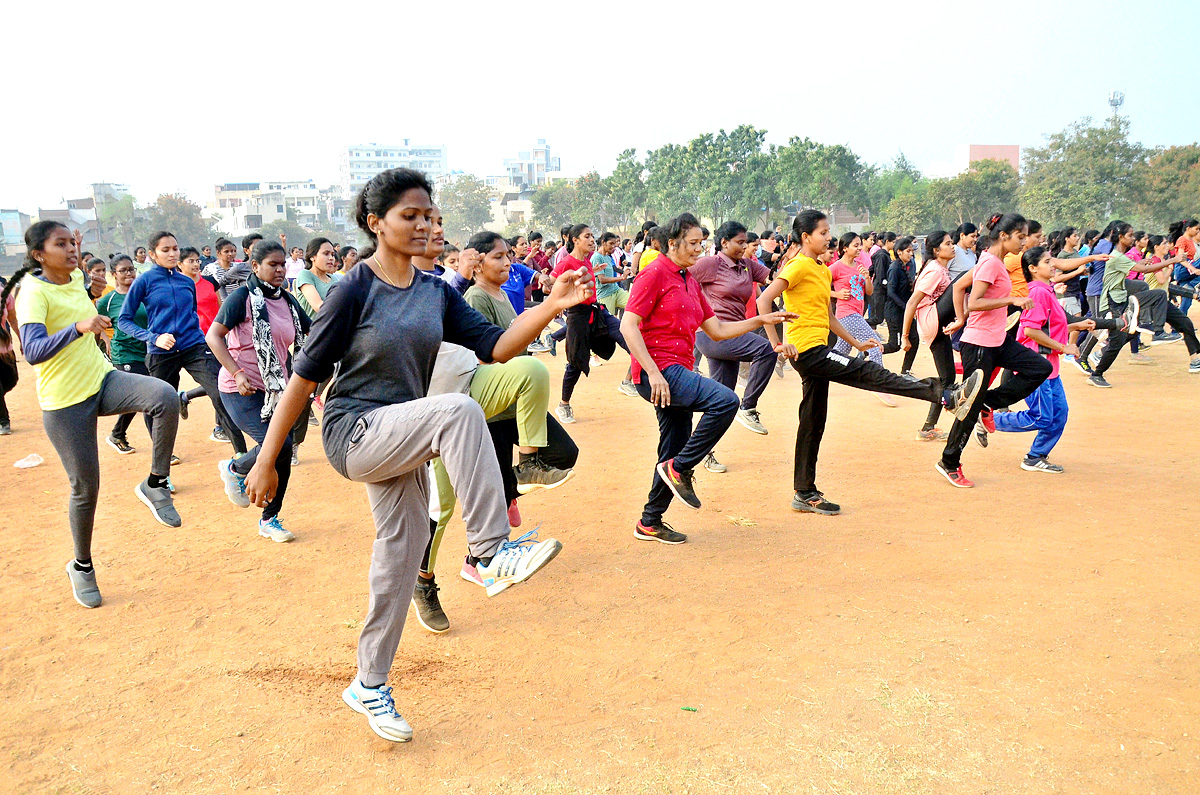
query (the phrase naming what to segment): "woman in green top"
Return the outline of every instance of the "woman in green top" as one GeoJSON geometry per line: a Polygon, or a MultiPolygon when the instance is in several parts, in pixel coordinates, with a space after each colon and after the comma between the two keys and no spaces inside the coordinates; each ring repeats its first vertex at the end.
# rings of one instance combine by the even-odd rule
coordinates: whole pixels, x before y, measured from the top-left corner
{"type": "Polygon", "coordinates": [[[306,267],[298,275],[295,281],[295,292],[299,302],[309,316],[314,319],[324,302],[329,290],[341,280],[342,274],[337,272],[338,266],[336,249],[331,241],[323,237],[317,237],[308,242],[305,253],[306,267]]]}
{"type": "MultiPolygon", "coordinates": [[[[126,254],[116,254],[109,264],[115,286],[114,290],[101,297],[96,303],[98,313],[112,320],[111,339],[107,334],[102,337],[106,344],[110,360],[115,368],[122,371],[148,376],[149,372],[145,364],[146,344],[122,331],[116,325],[125,297],[137,275],[137,271],[132,259],[126,254]]],[[[135,414],[120,414],[105,442],[123,456],[137,452],[127,441],[126,432],[135,414]]],[[[141,306],[135,316],[135,323],[142,328],[147,328],[148,322],[145,308],[141,306]]],[[[151,430],[149,416],[144,414],[148,435],[151,430]]]]}

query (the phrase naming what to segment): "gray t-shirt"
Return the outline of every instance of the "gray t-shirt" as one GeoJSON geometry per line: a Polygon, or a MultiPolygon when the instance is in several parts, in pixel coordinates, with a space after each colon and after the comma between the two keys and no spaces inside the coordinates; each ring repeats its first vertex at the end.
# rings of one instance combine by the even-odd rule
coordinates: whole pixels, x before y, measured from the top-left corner
{"type": "Polygon", "coordinates": [[[236,261],[227,269],[223,268],[218,262],[214,261],[204,268],[202,274],[212,278],[218,285],[218,293],[223,302],[231,292],[244,285],[252,271],[249,262],[243,261],[236,261]]]}
{"type": "Polygon", "coordinates": [[[977,255],[972,251],[967,251],[960,246],[955,244],[954,248],[955,254],[948,266],[948,270],[952,282],[975,266],[977,262],[977,255]]]}
{"type": "Polygon", "coordinates": [[[337,372],[327,395],[323,423],[323,444],[332,466],[346,478],[346,456],[358,424],[368,422],[372,410],[426,397],[440,344],[445,340],[468,348],[481,360],[490,363],[493,349],[503,330],[489,323],[454,290],[437,276],[417,271],[410,287],[396,288],[377,278],[371,268],[365,265],[351,269],[335,290],[331,290],[302,351],[295,357],[294,372],[304,378],[319,383],[337,372]]]}

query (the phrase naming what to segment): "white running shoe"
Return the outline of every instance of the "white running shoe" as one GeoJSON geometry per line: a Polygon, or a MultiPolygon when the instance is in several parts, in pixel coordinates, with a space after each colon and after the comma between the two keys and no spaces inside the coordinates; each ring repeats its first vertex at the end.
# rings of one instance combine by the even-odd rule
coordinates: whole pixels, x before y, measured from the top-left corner
{"type": "Polygon", "coordinates": [[[572,424],[576,422],[572,407],[569,405],[559,405],[555,407],[554,412],[559,421],[563,424],[572,424]]]}
{"type": "Polygon", "coordinates": [[[250,501],[245,489],[245,479],[232,469],[232,459],[219,460],[218,467],[220,477],[224,485],[224,491],[232,503],[241,508],[249,507],[250,501]]]}
{"type": "Polygon", "coordinates": [[[410,742],[413,735],[411,727],[396,710],[392,694],[392,688],[386,685],[375,688],[369,688],[361,684],[356,677],[352,683],[343,693],[344,702],[357,712],[366,715],[371,728],[378,736],[393,742],[410,742]]]}
{"type": "Polygon", "coordinates": [[[277,543],[285,543],[294,540],[294,535],[283,527],[278,517],[278,515],[268,520],[259,520],[258,527],[259,535],[269,539],[277,543]]]}
{"type": "Polygon", "coordinates": [[[485,587],[488,596],[494,596],[511,586],[526,580],[548,563],[562,550],[562,544],[555,539],[537,540],[538,529],[536,528],[515,540],[505,541],[486,567],[481,560],[475,567],[479,583],[485,587]]]}

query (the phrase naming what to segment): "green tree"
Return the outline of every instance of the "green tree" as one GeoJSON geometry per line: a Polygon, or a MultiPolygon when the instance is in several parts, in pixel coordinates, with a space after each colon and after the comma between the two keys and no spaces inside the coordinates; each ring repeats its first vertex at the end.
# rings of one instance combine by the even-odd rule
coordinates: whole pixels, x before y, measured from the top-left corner
{"type": "Polygon", "coordinates": [[[542,187],[533,193],[531,200],[533,219],[535,224],[545,228],[544,234],[555,239],[562,227],[573,222],[575,217],[576,188],[567,181],[558,181],[542,187]]]}
{"type": "Polygon", "coordinates": [[[320,236],[310,229],[304,227],[293,220],[277,219],[266,224],[258,231],[266,240],[282,242],[279,235],[286,235],[286,247],[290,253],[291,247],[296,246],[304,249],[310,239],[320,236]]]}
{"type": "Polygon", "coordinates": [[[928,182],[901,151],[888,167],[870,172],[865,187],[867,198],[867,209],[873,215],[881,212],[894,198],[907,194],[923,194],[928,187],[928,182]]]}
{"type": "Polygon", "coordinates": [[[624,234],[628,234],[631,228],[645,218],[648,192],[643,176],[645,168],[639,160],[635,149],[626,149],[619,155],[613,172],[607,179],[617,215],[617,225],[624,234]]]}
{"type": "Polygon", "coordinates": [[[1141,168],[1138,180],[1144,191],[1139,215],[1158,230],[1165,230],[1171,223],[1195,217],[1200,204],[1200,145],[1194,144],[1173,147],[1155,152],[1141,168]]]}
{"type": "Polygon", "coordinates": [[[870,172],[853,150],[841,145],[827,146],[805,138],[793,137],[786,146],[777,150],[781,195],[786,204],[796,204],[802,207],[825,207],[840,205],[857,212],[868,209],[868,199],[865,185],[870,172]]]}
{"type": "Polygon", "coordinates": [[[465,174],[451,179],[437,192],[436,201],[443,215],[446,240],[455,242],[461,246],[476,232],[481,230],[492,220],[491,197],[490,191],[484,182],[473,175],[465,174]]]}
{"type": "Polygon", "coordinates": [[[920,234],[931,230],[934,224],[932,212],[926,199],[914,192],[901,194],[892,198],[882,210],[880,227],[902,234],[920,234]]]}
{"type": "Polygon", "coordinates": [[[1016,206],[1019,180],[1017,172],[1008,161],[984,160],[974,162],[967,171],[952,178],[935,180],[930,183],[925,197],[933,220],[947,227],[953,227],[968,221],[981,227],[992,213],[1009,211],[1016,206]]]}
{"type": "Polygon", "coordinates": [[[610,228],[616,222],[619,212],[611,193],[611,185],[594,170],[574,181],[575,195],[572,211],[572,217],[582,223],[590,223],[597,234],[610,228]]]}
{"type": "Polygon", "coordinates": [[[127,195],[120,200],[103,202],[97,209],[98,222],[102,239],[117,250],[132,253],[144,236],[145,224],[139,222],[140,214],[133,196],[127,195]]]}
{"type": "Polygon", "coordinates": [[[1045,146],[1026,149],[1023,156],[1023,184],[1019,193],[1020,207],[1027,217],[1035,218],[1049,228],[1070,224],[1102,227],[1107,220],[1114,217],[1132,218],[1142,201],[1143,191],[1138,182],[1149,153],[1145,148],[1129,139],[1129,121],[1116,116],[1099,126],[1093,126],[1091,118],[1085,118],[1048,137],[1045,146]]]}
{"type": "Polygon", "coordinates": [[[648,208],[662,218],[671,218],[685,211],[694,212],[700,204],[699,197],[695,195],[691,178],[696,168],[695,151],[688,146],[669,144],[647,153],[646,164],[647,175],[646,182],[648,208]]]}
{"type": "Polygon", "coordinates": [[[201,207],[182,194],[162,194],[157,198],[156,202],[146,208],[147,225],[151,232],[161,230],[172,232],[182,246],[192,246],[198,249],[205,245],[210,245],[219,235],[210,223],[202,216],[201,207]]]}

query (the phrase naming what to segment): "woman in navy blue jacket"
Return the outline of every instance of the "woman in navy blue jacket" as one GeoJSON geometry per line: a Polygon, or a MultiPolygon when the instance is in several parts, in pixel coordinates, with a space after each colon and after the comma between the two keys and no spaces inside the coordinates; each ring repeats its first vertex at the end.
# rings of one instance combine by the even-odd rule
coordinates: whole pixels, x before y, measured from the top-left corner
{"type": "MultiPolygon", "coordinates": [[[[897,258],[891,262],[888,269],[884,314],[889,330],[888,340],[882,351],[886,354],[901,350],[901,338],[903,334],[903,320],[907,303],[912,294],[912,289],[916,276],[916,270],[914,261],[913,238],[905,236],[896,241],[894,249],[897,258]]],[[[905,352],[901,371],[901,375],[909,375],[916,357],[917,347],[915,342],[910,349],[905,352]]],[[[916,324],[914,319],[909,335],[911,339],[917,339],[916,324]]]]}

